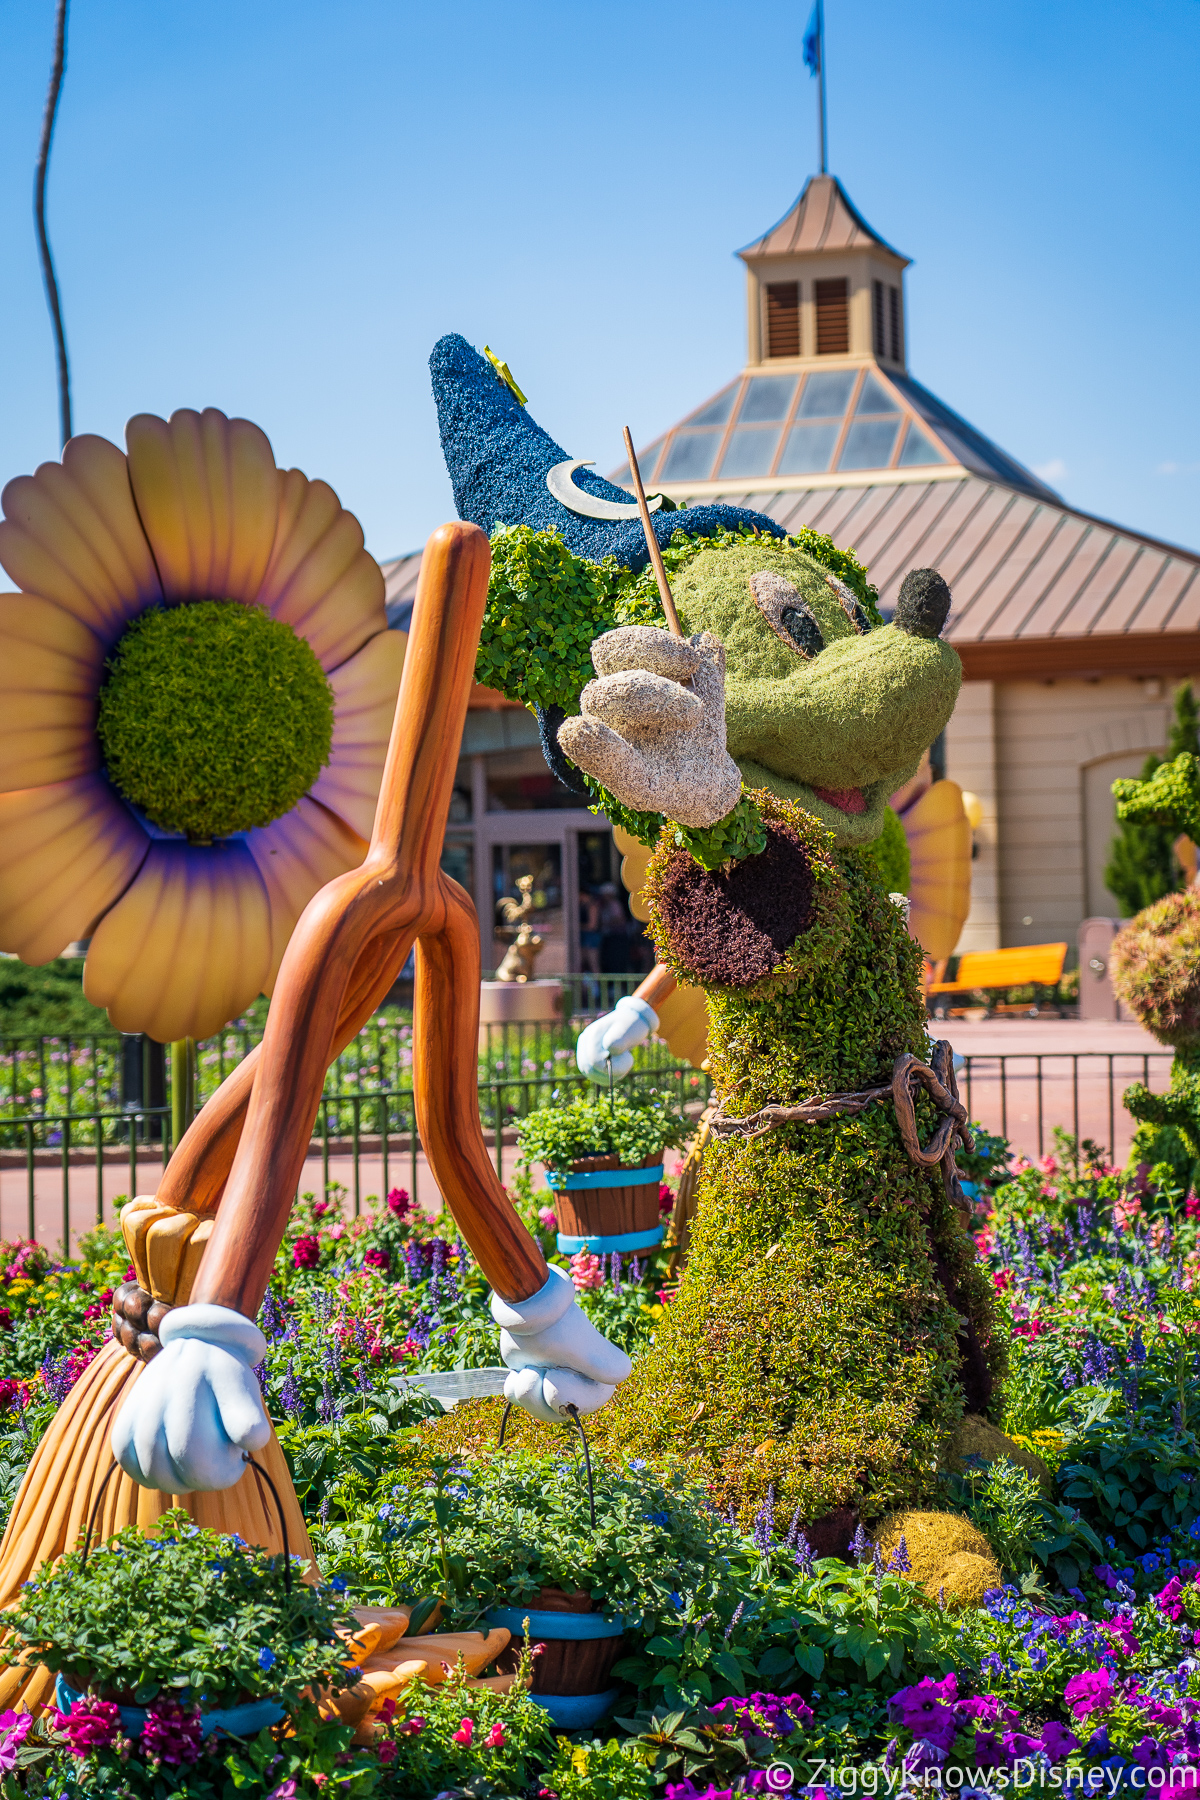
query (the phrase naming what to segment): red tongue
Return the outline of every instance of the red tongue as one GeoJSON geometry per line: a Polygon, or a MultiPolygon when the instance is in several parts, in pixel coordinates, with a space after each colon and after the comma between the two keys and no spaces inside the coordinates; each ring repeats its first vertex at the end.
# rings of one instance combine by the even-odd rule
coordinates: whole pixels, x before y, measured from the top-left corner
{"type": "Polygon", "coordinates": [[[841,790],[832,790],[813,786],[812,791],[820,800],[848,814],[857,815],[867,811],[867,804],[860,789],[852,788],[841,790]]]}

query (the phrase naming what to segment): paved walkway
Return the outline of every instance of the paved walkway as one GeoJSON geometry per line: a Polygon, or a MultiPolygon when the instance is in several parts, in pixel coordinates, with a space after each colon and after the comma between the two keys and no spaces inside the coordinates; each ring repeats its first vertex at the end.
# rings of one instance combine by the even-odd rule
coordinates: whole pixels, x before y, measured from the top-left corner
{"type": "Polygon", "coordinates": [[[1145,1081],[1155,1092],[1167,1088],[1172,1054],[1134,1022],[1017,1019],[1013,1017],[980,1021],[958,1020],[930,1021],[933,1035],[947,1038],[969,1064],[959,1075],[959,1086],[973,1117],[991,1131],[1003,1133],[1016,1148],[1032,1158],[1052,1150],[1055,1124],[1102,1145],[1122,1164],[1128,1153],[1135,1123],[1123,1109],[1121,1095],[1133,1081],[1145,1081]]]}

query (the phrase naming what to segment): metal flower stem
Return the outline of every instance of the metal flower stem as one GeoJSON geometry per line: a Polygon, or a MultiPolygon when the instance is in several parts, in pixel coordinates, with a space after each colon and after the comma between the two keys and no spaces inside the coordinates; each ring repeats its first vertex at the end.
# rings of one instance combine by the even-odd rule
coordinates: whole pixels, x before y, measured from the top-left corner
{"type": "Polygon", "coordinates": [[[196,1040],[185,1038],[171,1043],[171,1079],[172,1147],[177,1147],[193,1119],[196,1108],[196,1040]]]}

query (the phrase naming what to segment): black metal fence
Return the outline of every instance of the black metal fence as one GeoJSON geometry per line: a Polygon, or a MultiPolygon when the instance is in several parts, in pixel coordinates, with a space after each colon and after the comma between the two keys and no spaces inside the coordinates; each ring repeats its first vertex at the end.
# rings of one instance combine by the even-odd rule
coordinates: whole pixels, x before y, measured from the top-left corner
{"type": "MultiPolygon", "coordinates": [[[[35,1193],[39,1169],[59,1170],[64,1244],[70,1242],[72,1187],[78,1204],[83,1169],[93,1170],[96,1222],[105,1222],[104,1170],[115,1163],[128,1167],[128,1193],[138,1190],[138,1165],[168,1164],[172,1150],[170,1076],[143,1041],[113,1035],[82,1038],[0,1037],[0,1169],[24,1172],[28,1236],[35,1236],[35,1193]]],[[[1120,1097],[1135,1080],[1161,1092],[1169,1083],[1171,1053],[1165,1052],[1029,1052],[966,1056],[959,1071],[960,1090],[972,1118],[1029,1153],[1045,1154],[1056,1125],[1103,1145],[1116,1162],[1133,1131],[1120,1097]]],[[[381,1197],[396,1180],[416,1195],[421,1148],[413,1106],[411,1017],[391,1007],[373,1018],[329,1069],[310,1148],[327,1183],[335,1158],[348,1179],[356,1213],[362,1207],[366,1180],[381,1197]]],[[[581,1027],[638,984],[639,976],[564,976],[564,1007],[554,1019],[482,1026],[479,1044],[479,1108],[484,1131],[502,1180],[518,1121],[534,1109],[588,1088],[575,1063],[575,1045],[581,1027]]],[[[710,1095],[708,1075],[673,1060],[665,1045],[653,1040],[636,1053],[635,1084],[673,1087],[679,1101],[697,1111],[710,1095]]],[[[262,1029],[237,1024],[197,1046],[197,1097],[202,1105],[260,1037],[262,1029]]]]}

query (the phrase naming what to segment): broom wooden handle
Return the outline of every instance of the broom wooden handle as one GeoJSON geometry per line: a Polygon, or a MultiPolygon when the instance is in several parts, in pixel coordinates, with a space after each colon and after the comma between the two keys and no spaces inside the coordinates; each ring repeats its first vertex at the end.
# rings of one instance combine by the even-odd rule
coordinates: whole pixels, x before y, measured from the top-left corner
{"type": "Polygon", "coordinates": [[[187,1153],[179,1177],[159,1190],[162,1198],[211,1160],[207,1188],[184,1198],[190,1211],[220,1209],[190,1297],[255,1316],[270,1276],[308,1150],[328,1065],[385,992],[416,943],[417,972],[413,1051],[415,1109],[430,1168],[461,1232],[491,1286],[507,1300],[526,1299],[546,1283],[549,1269],[492,1169],[478,1116],[477,1065],[480,953],[477,919],[468,896],[440,870],[439,862],[485,603],[490,557],[486,536],[475,526],[457,523],[440,527],[425,548],[404,669],[368,856],[360,868],[335,879],[313,897],[298,923],[283,959],[261,1046],[200,1115],[216,1107],[202,1144],[187,1153]],[[213,1190],[227,1157],[232,1161],[223,1195],[213,1190]]]}
{"type": "Polygon", "coordinates": [[[624,429],[624,441],[650,558],[653,566],[663,608],[671,633],[681,640],[684,636],[669,585],[659,545],[654,530],[630,430],[627,425],[624,429]]]}

